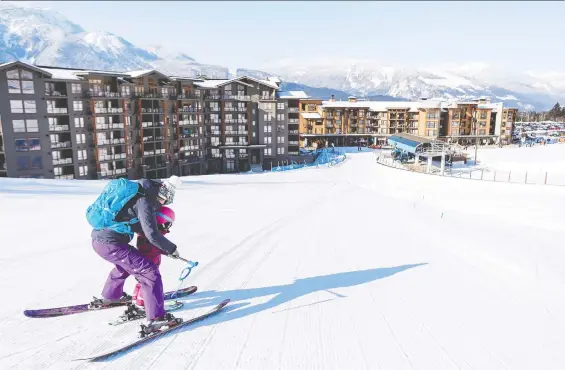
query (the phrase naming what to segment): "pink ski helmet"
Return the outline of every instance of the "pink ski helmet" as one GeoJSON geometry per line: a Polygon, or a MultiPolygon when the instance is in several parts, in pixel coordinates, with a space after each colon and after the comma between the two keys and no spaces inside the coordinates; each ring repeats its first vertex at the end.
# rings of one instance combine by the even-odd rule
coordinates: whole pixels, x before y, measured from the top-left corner
{"type": "Polygon", "coordinates": [[[174,222],[175,220],[175,212],[170,208],[165,206],[161,206],[163,207],[160,207],[156,214],[156,220],[160,231],[164,231],[168,232],[168,231],[174,222]]]}

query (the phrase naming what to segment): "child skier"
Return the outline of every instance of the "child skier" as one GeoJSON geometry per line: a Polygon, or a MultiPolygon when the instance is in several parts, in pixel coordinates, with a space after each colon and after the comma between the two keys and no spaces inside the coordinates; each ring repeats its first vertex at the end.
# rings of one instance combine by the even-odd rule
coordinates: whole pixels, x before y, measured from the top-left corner
{"type": "MultiPolygon", "coordinates": [[[[137,241],[136,246],[138,250],[143,256],[154,264],[159,268],[161,261],[161,255],[164,253],[158,248],[150,243],[146,236],[142,233],[137,236],[137,241]]],[[[175,220],[175,213],[170,207],[163,206],[156,212],[156,219],[158,228],[161,234],[165,235],[170,232],[170,230],[175,220]]],[[[139,281],[135,287],[133,292],[132,299],[137,306],[144,307],[143,295],[141,289],[142,285],[139,281]]]]}
{"type": "Polygon", "coordinates": [[[165,312],[163,286],[161,277],[158,267],[146,258],[136,249],[129,244],[135,233],[144,235],[150,243],[173,258],[179,257],[177,246],[165,238],[159,231],[156,218],[156,210],[173,202],[176,189],[180,184],[180,178],[173,176],[162,182],[146,179],[135,182],[122,179],[112,180],[99,197],[87,210],[87,219],[93,228],[91,235],[93,248],[98,255],[115,266],[108,277],[102,293],[102,299],[96,299],[90,306],[109,305],[131,301],[131,297],[123,292],[124,281],[132,274],[141,284],[147,320],[146,325],[142,325],[142,331],[147,334],[157,331],[166,326],[171,327],[183,321],[165,312]]]}

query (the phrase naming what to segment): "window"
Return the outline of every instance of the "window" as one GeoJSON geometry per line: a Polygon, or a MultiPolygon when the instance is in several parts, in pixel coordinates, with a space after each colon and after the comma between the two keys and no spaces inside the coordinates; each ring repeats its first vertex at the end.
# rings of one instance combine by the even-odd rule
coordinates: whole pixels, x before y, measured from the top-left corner
{"type": "MultiPolygon", "coordinates": [[[[84,127],[84,118],[82,117],[75,117],[74,119],[75,127],[78,128],[84,127]]],[[[96,117],[97,121],[100,117],[97,117],[96,117]]],[[[101,118],[105,118],[103,117],[101,117],[101,118]]]]}
{"type": "Polygon", "coordinates": [[[54,175],[58,176],[62,175],[62,168],[60,167],[55,167],[54,170],[54,175]]]}
{"type": "Polygon", "coordinates": [[[7,80],[8,85],[8,89],[9,93],[18,94],[19,94],[21,93],[21,89],[20,80],[7,80]]]}
{"type": "Polygon", "coordinates": [[[484,112],[484,111],[480,113],[480,118],[482,119],[486,119],[487,117],[487,112],[484,112]]]}
{"type": "Polygon", "coordinates": [[[82,111],[83,109],[83,102],[81,101],[73,101],[73,110],[76,111],[82,111]]]}
{"type": "Polygon", "coordinates": [[[479,126],[484,127],[486,127],[486,121],[480,121],[479,124],[479,126]]]}
{"type": "Polygon", "coordinates": [[[434,122],[426,122],[426,127],[429,128],[436,128],[436,123],[434,122]]]}
{"type": "Polygon", "coordinates": [[[486,130],[484,129],[480,129],[479,131],[479,135],[485,135],[486,134],[486,130]]]}
{"type": "Polygon", "coordinates": [[[76,84],[74,82],[71,86],[71,90],[73,94],[80,94],[82,91],[82,86],[80,84],[76,84]]]}
{"type": "Polygon", "coordinates": [[[8,70],[6,73],[6,77],[9,79],[19,79],[19,70],[17,69],[11,69],[13,70],[8,70]]]}
{"type": "Polygon", "coordinates": [[[79,166],[79,174],[80,176],[84,176],[88,175],[88,167],[86,166],[79,166]]]}
{"type": "Polygon", "coordinates": [[[268,148],[264,148],[264,155],[267,156],[271,156],[272,149],[270,147],[268,148]]]}
{"type": "Polygon", "coordinates": [[[280,144],[284,144],[285,140],[283,139],[285,139],[284,136],[280,136],[278,137],[277,138],[277,142],[280,144]]]}
{"type": "Polygon", "coordinates": [[[280,121],[284,121],[285,117],[285,115],[283,114],[277,114],[277,120],[280,121]]]}
{"type": "Polygon", "coordinates": [[[77,144],[84,144],[86,141],[86,135],[84,134],[76,134],[76,138],[77,144]]]}
{"type": "Polygon", "coordinates": [[[457,126],[460,124],[456,121],[452,121],[452,126],[457,126]]]}
{"type": "Polygon", "coordinates": [[[269,133],[272,132],[272,126],[270,125],[265,125],[264,127],[264,131],[265,133],[269,133]]]}
{"type": "Polygon", "coordinates": [[[10,103],[11,113],[23,113],[23,102],[20,100],[10,100],[10,103]]]}
{"type": "Polygon", "coordinates": [[[277,150],[277,154],[280,155],[284,155],[285,151],[283,150],[286,148],[282,147],[278,147],[277,150]]]}
{"type": "Polygon", "coordinates": [[[283,103],[277,103],[277,109],[283,110],[285,107],[284,101],[283,103]]]}
{"type": "Polygon", "coordinates": [[[37,151],[41,150],[40,139],[38,138],[29,138],[28,140],[29,150],[32,151],[37,151]]]}
{"type": "Polygon", "coordinates": [[[271,144],[272,142],[272,137],[270,136],[265,136],[264,139],[264,144],[271,144]]]}
{"type": "Polygon", "coordinates": [[[78,153],[77,154],[78,160],[87,160],[87,151],[85,150],[80,150],[76,152],[78,153]]]}
{"type": "Polygon", "coordinates": [[[25,121],[23,120],[13,120],[13,131],[16,133],[22,132],[26,132],[25,125],[25,121]]]}
{"type": "Polygon", "coordinates": [[[271,121],[273,116],[269,113],[265,113],[264,116],[264,121],[269,122],[271,121]]]}
{"type": "Polygon", "coordinates": [[[32,120],[13,120],[13,129],[15,133],[22,132],[37,132],[39,131],[38,126],[38,121],[34,119],[30,119],[32,120]],[[27,131],[26,129],[27,126],[27,131]]]}
{"type": "Polygon", "coordinates": [[[24,152],[28,151],[27,141],[28,140],[24,138],[22,139],[15,139],[15,143],[16,151],[20,152],[24,152]]]}
{"type": "Polygon", "coordinates": [[[24,107],[25,113],[37,113],[36,108],[36,101],[32,100],[25,100],[24,103],[24,107]]]}
{"type": "Polygon", "coordinates": [[[314,104],[308,104],[307,106],[307,110],[310,111],[316,111],[316,105],[314,104]]]}
{"type": "Polygon", "coordinates": [[[35,119],[28,119],[30,120],[26,120],[27,133],[28,132],[39,132],[38,123],[39,122],[35,119]]]}
{"type": "Polygon", "coordinates": [[[40,156],[35,156],[31,157],[31,169],[42,169],[42,157],[40,156]]]}
{"type": "Polygon", "coordinates": [[[254,126],[256,125],[256,121],[254,119],[252,122],[253,127],[254,126]]]}
{"type": "Polygon", "coordinates": [[[18,170],[28,170],[30,167],[30,158],[26,156],[27,157],[25,157],[22,156],[17,158],[17,166],[18,170]]]}
{"type": "Polygon", "coordinates": [[[21,72],[21,79],[28,80],[33,80],[33,76],[32,72],[25,70],[20,70],[21,72]]]}
{"type": "Polygon", "coordinates": [[[34,86],[33,81],[21,81],[22,85],[22,90],[23,94],[34,94],[34,86]]]}

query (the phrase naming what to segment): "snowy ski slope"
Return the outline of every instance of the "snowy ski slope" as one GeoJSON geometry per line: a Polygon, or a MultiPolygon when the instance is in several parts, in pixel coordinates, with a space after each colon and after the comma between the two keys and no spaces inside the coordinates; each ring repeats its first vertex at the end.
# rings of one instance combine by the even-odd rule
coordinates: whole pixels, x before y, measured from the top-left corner
{"type": "MultiPolygon", "coordinates": [[[[565,369],[565,238],[563,210],[565,187],[480,182],[415,174],[377,165],[371,153],[352,154],[338,167],[251,175],[222,175],[184,178],[174,206],[178,220],[170,235],[184,257],[201,262],[186,282],[200,287],[177,315],[188,318],[229,297],[232,301],[222,314],[103,363],[72,362],[76,358],[102,352],[136,338],[137,322],[113,328],[106,323],[122,313],[120,308],[49,319],[24,318],[22,310],[87,302],[100,292],[111,266],[96,255],[90,245],[90,230],[83,216],[87,206],[98,194],[104,183],[98,182],[5,179],[0,182],[0,292],[0,369],[8,369],[387,369],[513,369],[565,369]]],[[[166,290],[174,289],[183,263],[165,257],[161,269],[166,290]]],[[[131,293],[134,282],[132,277],[125,287],[131,293]]]]}

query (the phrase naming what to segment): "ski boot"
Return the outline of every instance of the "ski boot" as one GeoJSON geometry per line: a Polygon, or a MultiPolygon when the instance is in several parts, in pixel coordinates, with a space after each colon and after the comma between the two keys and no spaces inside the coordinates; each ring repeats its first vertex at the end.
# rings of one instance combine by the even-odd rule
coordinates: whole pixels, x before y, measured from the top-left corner
{"type": "Polygon", "coordinates": [[[139,319],[144,318],[146,314],[144,309],[135,304],[131,302],[127,304],[127,308],[121,316],[119,316],[118,320],[121,324],[122,323],[139,319]]]}
{"type": "Polygon", "coordinates": [[[108,299],[93,297],[93,301],[89,303],[88,308],[89,309],[94,310],[92,309],[97,309],[105,307],[118,306],[126,304],[131,301],[132,297],[129,295],[125,293],[123,293],[121,298],[112,300],[108,299]]]}
{"type": "Polygon", "coordinates": [[[170,313],[166,313],[163,317],[147,321],[146,325],[141,324],[141,330],[138,337],[143,338],[159,332],[159,331],[168,329],[173,327],[183,322],[182,318],[176,318],[170,313]]]}

